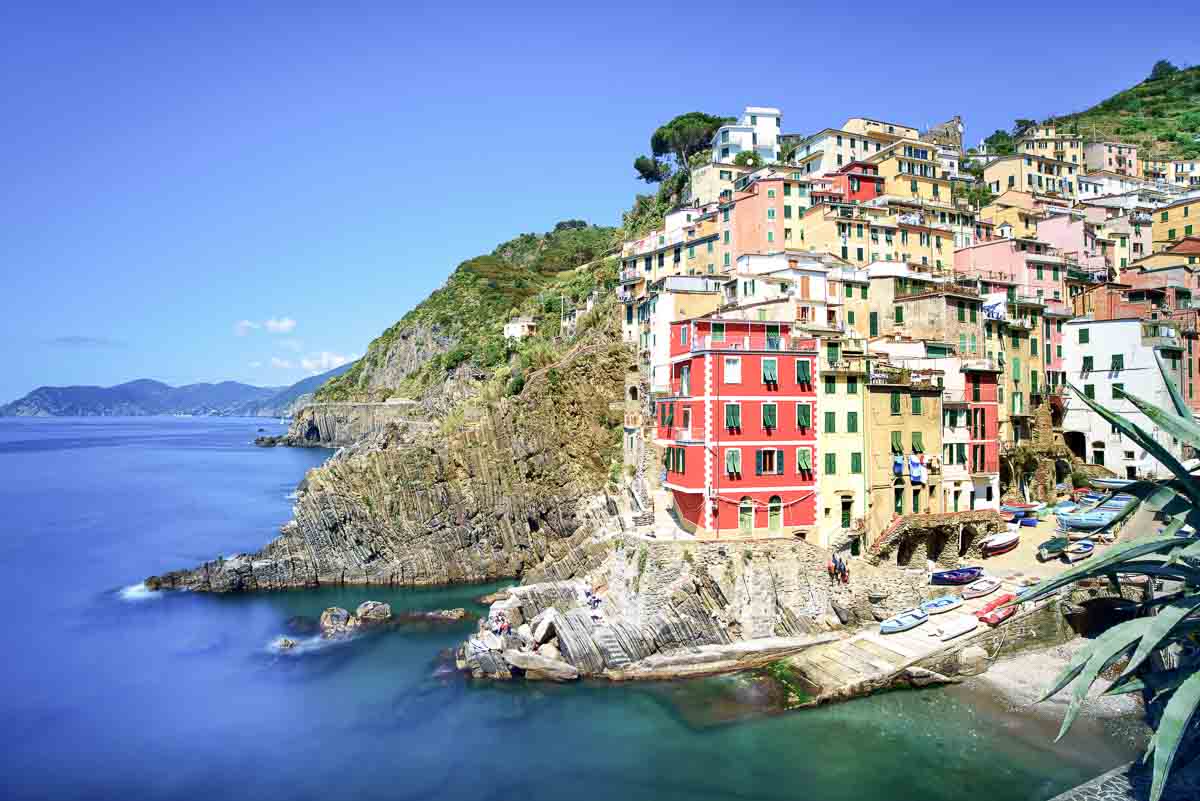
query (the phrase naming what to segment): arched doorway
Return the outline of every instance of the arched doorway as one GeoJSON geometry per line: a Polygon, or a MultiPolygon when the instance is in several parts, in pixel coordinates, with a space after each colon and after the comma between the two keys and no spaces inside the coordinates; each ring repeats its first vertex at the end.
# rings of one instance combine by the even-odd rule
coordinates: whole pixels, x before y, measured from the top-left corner
{"type": "Polygon", "coordinates": [[[768,529],[772,532],[780,532],[782,529],[782,500],[780,496],[771,496],[768,502],[768,529]]]}
{"type": "Polygon", "coordinates": [[[1075,431],[1064,431],[1063,437],[1066,444],[1071,453],[1082,461],[1087,461],[1086,446],[1086,436],[1083,432],[1075,431]]]}
{"type": "Polygon", "coordinates": [[[741,534],[748,536],[752,535],[754,522],[754,513],[752,501],[747,497],[743,497],[739,504],[739,530],[741,534]]]}
{"type": "Polygon", "coordinates": [[[948,539],[948,533],[944,528],[939,528],[932,531],[928,536],[927,543],[928,559],[933,561],[938,562],[947,543],[948,539]]]}
{"type": "Polygon", "coordinates": [[[964,525],[960,532],[960,539],[958,553],[959,557],[964,557],[968,554],[978,535],[977,529],[970,525],[964,525]]]}
{"type": "Polygon", "coordinates": [[[630,386],[628,389],[628,399],[631,401],[637,401],[638,397],[638,388],[635,386],[630,386]]]}
{"type": "Polygon", "coordinates": [[[906,536],[897,544],[897,558],[896,562],[898,566],[907,566],[911,561],[916,549],[916,541],[914,537],[910,536],[906,536]]]}

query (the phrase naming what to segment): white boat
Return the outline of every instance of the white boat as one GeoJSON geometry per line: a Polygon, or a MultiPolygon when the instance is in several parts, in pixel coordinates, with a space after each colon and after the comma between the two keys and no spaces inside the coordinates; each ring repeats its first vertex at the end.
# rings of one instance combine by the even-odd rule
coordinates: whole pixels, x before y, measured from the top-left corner
{"type": "Polygon", "coordinates": [[[980,542],[983,555],[988,556],[1001,554],[1011,550],[1019,544],[1020,536],[1018,526],[1017,530],[1008,530],[990,535],[980,542]]]}
{"type": "Polygon", "coordinates": [[[955,614],[940,618],[936,632],[940,640],[947,641],[971,632],[978,626],[979,620],[972,615],[955,614]]]}
{"type": "Polygon", "coordinates": [[[1093,555],[1096,546],[1089,540],[1082,540],[1072,544],[1065,549],[1064,553],[1068,561],[1073,563],[1088,558],[1093,555]]]}
{"type": "Polygon", "coordinates": [[[1134,483],[1133,479],[1105,478],[1093,478],[1088,481],[1094,488],[1111,490],[1120,489],[1134,483]]]}
{"type": "Polygon", "coordinates": [[[969,599],[983,597],[993,592],[1002,585],[999,580],[989,576],[986,576],[964,587],[962,594],[963,599],[969,599]]]}

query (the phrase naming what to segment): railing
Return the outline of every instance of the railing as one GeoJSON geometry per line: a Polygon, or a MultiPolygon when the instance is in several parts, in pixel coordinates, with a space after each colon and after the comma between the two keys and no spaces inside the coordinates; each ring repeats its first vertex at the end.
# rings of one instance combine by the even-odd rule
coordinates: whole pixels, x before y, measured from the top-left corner
{"type": "Polygon", "coordinates": [[[691,426],[688,427],[676,427],[671,430],[672,438],[677,441],[693,441],[693,434],[691,426]]]}
{"type": "Polygon", "coordinates": [[[635,283],[641,280],[643,276],[641,272],[635,269],[636,270],[622,270],[619,275],[619,281],[622,283],[635,283]]]}
{"type": "Polygon", "coordinates": [[[782,336],[753,335],[733,336],[726,336],[716,340],[711,336],[696,337],[692,340],[690,348],[692,351],[711,350],[756,350],[779,351],[791,349],[790,338],[782,336]]]}

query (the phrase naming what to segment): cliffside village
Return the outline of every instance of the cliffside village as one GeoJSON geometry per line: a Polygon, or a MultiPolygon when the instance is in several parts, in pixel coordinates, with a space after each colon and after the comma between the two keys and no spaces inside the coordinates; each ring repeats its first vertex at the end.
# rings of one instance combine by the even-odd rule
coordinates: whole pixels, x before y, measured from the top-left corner
{"type": "MultiPolygon", "coordinates": [[[[1076,469],[1122,478],[1167,475],[1163,468],[1072,395],[1066,384],[1153,429],[1122,392],[1169,405],[1159,359],[1197,411],[1197,323],[1192,294],[1200,290],[1200,163],[1140,159],[1136,147],[1118,142],[1093,142],[1051,126],[1032,127],[1016,140],[1015,155],[965,154],[959,117],[925,131],[904,124],[857,117],[807,136],[784,134],[780,109],[748,106],[738,122],[716,130],[707,163],[693,168],[683,204],[669,212],[662,227],[622,246],[618,292],[624,339],[636,346],[640,370],[626,382],[625,459],[642,524],[667,511],[679,527],[699,539],[798,537],[856,554],[901,518],[998,509],[1004,497],[1052,494],[1076,469]],[[1040,457],[1036,479],[1002,475],[1002,461],[1022,452],[1040,457]],[[963,196],[978,180],[963,169],[970,160],[980,165],[992,202],[976,210],[963,196]],[[744,165],[747,150],[764,166],[744,165]]],[[[1158,439],[1181,459],[1193,456],[1161,430],[1158,439]]]]}

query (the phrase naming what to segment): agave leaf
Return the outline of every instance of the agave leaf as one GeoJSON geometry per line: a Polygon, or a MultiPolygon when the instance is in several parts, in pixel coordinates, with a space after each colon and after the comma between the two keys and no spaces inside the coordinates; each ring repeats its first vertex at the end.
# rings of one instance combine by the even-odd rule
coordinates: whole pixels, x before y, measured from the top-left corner
{"type": "Polygon", "coordinates": [[[1173,404],[1175,413],[1180,416],[1190,418],[1191,414],[1189,408],[1178,387],[1170,375],[1163,358],[1160,352],[1156,349],[1153,351],[1156,362],[1173,404]]]}
{"type": "Polygon", "coordinates": [[[1172,413],[1139,397],[1129,393],[1124,393],[1124,397],[1134,404],[1140,411],[1161,428],[1182,441],[1200,449],[1200,426],[1195,423],[1189,411],[1187,418],[1172,413]]]}
{"type": "Polygon", "coordinates": [[[1047,596],[1058,589],[1081,579],[1111,572],[1111,566],[1124,561],[1150,554],[1169,551],[1184,545],[1186,541],[1174,536],[1154,535],[1134,539],[1115,544],[1094,561],[1083,562],[1066,570],[1047,582],[1032,587],[1010,603],[1010,605],[1039,599],[1047,596]]]}
{"type": "Polygon", "coordinates": [[[1138,573],[1193,583],[1200,583],[1200,570],[1183,564],[1169,566],[1162,562],[1156,562],[1148,561],[1134,561],[1109,567],[1110,572],[1125,573],[1138,573]]]}
{"type": "Polygon", "coordinates": [[[1155,746],[1153,777],[1150,796],[1150,801],[1160,801],[1166,780],[1180,743],[1200,701],[1200,672],[1194,672],[1179,687],[1166,704],[1154,736],[1155,746]]]}
{"type": "Polygon", "coordinates": [[[1141,640],[1135,653],[1122,673],[1121,677],[1130,676],[1156,648],[1160,647],[1164,638],[1193,611],[1200,607],[1200,593],[1193,593],[1182,597],[1161,608],[1156,616],[1148,618],[1150,624],[1141,640]]]}
{"type": "Polygon", "coordinates": [[[1189,473],[1175,457],[1150,434],[1127,420],[1124,416],[1118,414],[1089,398],[1072,384],[1068,384],[1082,402],[1148,452],[1175,475],[1181,482],[1181,489],[1192,501],[1195,505],[1200,506],[1200,482],[1191,481],[1189,473]]]}
{"type": "Polygon", "coordinates": [[[1151,619],[1141,618],[1124,622],[1106,631],[1085,649],[1088,655],[1087,661],[1075,680],[1071,699],[1056,741],[1060,740],[1067,732],[1077,717],[1088,692],[1102,670],[1120,658],[1135,646],[1143,636],[1151,619]]]}
{"type": "Polygon", "coordinates": [[[1184,548],[1174,551],[1171,555],[1166,564],[1175,564],[1180,562],[1185,559],[1200,559],[1200,540],[1193,541],[1184,548]]]}

